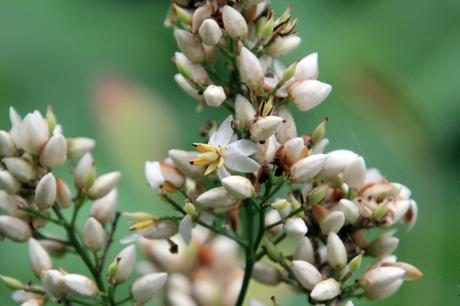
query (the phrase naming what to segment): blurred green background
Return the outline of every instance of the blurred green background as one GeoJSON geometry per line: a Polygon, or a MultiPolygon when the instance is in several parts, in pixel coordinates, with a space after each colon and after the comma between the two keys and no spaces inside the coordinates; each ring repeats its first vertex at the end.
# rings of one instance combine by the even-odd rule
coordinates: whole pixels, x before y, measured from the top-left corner
{"type": "MultiPolygon", "coordinates": [[[[293,15],[300,18],[299,31],[303,39],[301,47],[284,59],[286,63],[313,51],[320,53],[321,79],[333,84],[333,93],[324,104],[309,113],[296,113],[300,131],[309,132],[326,114],[330,119],[328,133],[331,143],[330,148],[349,148],[365,156],[367,164],[379,168],[391,179],[411,186],[420,211],[417,227],[410,232],[400,231],[401,243],[397,253],[400,260],[415,263],[425,274],[420,281],[406,283],[396,296],[377,305],[460,305],[460,228],[459,224],[460,180],[460,90],[458,74],[460,70],[460,1],[451,0],[426,1],[406,0],[293,0],[289,1],[273,0],[273,4],[280,14],[289,3],[293,5],[293,15]]],[[[9,129],[8,106],[13,105],[23,114],[36,108],[45,111],[47,103],[52,103],[67,136],[90,136],[99,140],[95,153],[99,173],[119,169],[124,172],[121,190],[120,208],[127,210],[150,210],[158,213],[163,209],[144,182],[143,163],[146,159],[161,159],[170,147],[189,148],[205,118],[215,116],[222,118],[223,114],[207,110],[202,114],[194,114],[195,102],[180,91],[172,79],[176,69],[170,59],[176,49],[170,30],[162,27],[168,1],[113,0],[99,1],[22,0],[0,2],[0,129],[9,129]]],[[[0,242],[0,273],[31,280],[25,245],[0,242]]],[[[302,298],[292,295],[279,298],[283,305],[304,305],[302,298]]],[[[69,255],[63,262],[69,270],[79,271],[81,264],[69,255]]],[[[10,292],[0,285],[0,305],[10,305],[10,292]]]]}

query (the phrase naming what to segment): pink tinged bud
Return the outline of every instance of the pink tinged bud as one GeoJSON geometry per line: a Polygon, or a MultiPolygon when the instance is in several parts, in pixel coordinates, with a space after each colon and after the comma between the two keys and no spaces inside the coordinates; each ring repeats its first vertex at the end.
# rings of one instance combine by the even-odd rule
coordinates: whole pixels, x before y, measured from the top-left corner
{"type": "Polygon", "coordinates": [[[263,83],[264,79],[264,72],[261,64],[258,58],[250,51],[246,48],[242,46],[240,54],[237,58],[237,65],[240,75],[241,81],[247,85],[250,88],[254,90],[259,90],[263,83]]]}
{"type": "Polygon", "coordinates": [[[47,270],[51,269],[52,265],[51,260],[48,254],[41,244],[37,240],[30,238],[28,242],[28,249],[29,259],[32,269],[37,277],[41,277],[47,270]]]}
{"type": "Polygon", "coordinates": [[[133,298],[134,302],[142,304],[146,303],[151,300],[154,294],[158,292],[162,288],[166,282],[167,278],[167,273],[151,273],[140,278],[136,280],[133,284],[131,288],[131,294],[133,298]]]}
{"type": "Polygon", "coordinates": [[[90,212],[90,215],[102,224],[105,224],[111,221],[114,217],[116,213],[117,204],[118,192],[116,188],[115,188],[105,196],[93,202],[90,212]]]}
{"type": "Polygon", "coordinates": [[[351,151],[347,150],[336,150],[330,152],[326,154],[326,158],[323,165],[322,169],[319,174],[320,177],[325,177],[330,178],[334,177],[344,170],[350,163],[353,160],[359,155],[351,151]]]}
{"type": "Polygon", "coordinates": [[[209,82],[209,77],[205,69],[199,64],[192,62],[184,53],[176,52],[174,57],[174,61],[178,67],[181,67],[187,71],[191,76],[192,81],[198,84],[205,84],[209,82]]]}
{"type": "Polygon", "coordinates": [[[225,101],[226,97],[223,87],[214,85],[209,85],[205,90],[203,94],[205,101],[207,105],[213,107],[217,107],[219,106],[225,101]]]}
{"type": "Polygon", "coordinates": [[[330,265],[334,268],[343,268],[347,263],[347,252],[345,246],[339,236],[333,232],[330,232],[328,236],[327,243],[327,258],[330,265]]]}
{"type": "Polygon", "coordinates": [[[196,158],[198,154],[197,152],[193,152],[174,149],[168,151],[168,156],[172,161],[175,167],[182,173],[186,176],[192,178],[192,179],[197,178],[203,176],[206,167],[190,164],[190,161],[196,158]]]}
{"type": "Polygon", "coordinates": [[[316,285],[315,286],[310,294],[311,297],[315,300],[320,301],[324,301],[332,299],[339,295],[341,291],[340,284],[335,279],[331,278],[328,279],[323,281],[322,281],[316,285]]]}
{"type": "Polygon", "coordinates": [[[71,191],[70,190],[66,183],[62,180],[58,178],[56,179],[57,193],[56,201],[61,208],[68,208],[72,203],[71,191]]]}
{"type": "Polygon", "coordinates": [[[292,263],[292,269],[295,276],[301,285],[305,288],[311,290],[317,284],[322,281],[323,277],[316,267],[309,263],[304,261],[298,260],[294,260],[292,263]]]}
{"type": "Polygon", "coordinates": [[[201,38],[202,39],[204,44],[211,46],[217,45],[219,42],[221,38],[222,34],[222,30],[214,19],[205,19],[202,23],[199,29],[199,33],[201,38]]]}
{"type": "Polygon", "coordinates": [[[76,158],[80,158],[81,157],[87,153],[91,152],[95,146],[96,142],[92,139],[83,137],[78,137],[80,138],[68,138],[67,141],[67,153],[68,157],[76,158]]]}
{"type": "Polygon", "coordinates": [[[13,217],[5,215],[1,215],[0,218],[0,234],[5,236],[10,239],[17,242],[23,242],[28,240],[32,236],[32,232],[30,226],[24,221],[18,218],[13,217]]]}
{"type": "Polygon", "coordinates": [[[194,37],[192,33],[181,29],[174,29],[174,35],[179,48],[187,57],[191,62],[198,63],[203,61],[205,57],[205,53],[199,40],[194,37]]]}
{"type": "Polygon", "coordinates": [[[297,63],[294,76],[295,80],[317,79],[319,74],[318,61],[318,55],[317,53],[313,53],[303,58],[297,63]]]}
{"type": "Polygon", "coordinates": [[[323,167],[324,163],[326,159],[326,155],[322,154],[315,154],[304,158],[298,161],[291,167],[290,172],[290,179],[295,182],[306,182],[315,177],[320,172],[323,167]]]}
{"type": "Polygon", "coordinates": [[[66,292],[65,284],[64,279],[64,274],[58,270],[48,270],[41,276],[42,283],[46,292],[56,298],[59,298],[65,296],[66,292]]]}
{"type": "Polygon", "coordinates": [[[273,286],[274,286],[280,283],[282,279],[282,277],[281,273],[278,269],[271,265],[265,263],[259,262],[257,262],[254,266],[253,268],[252,277],[258,282],[262,284],[273,286]]]}
{"type": "Polygon", "coordinates": [[[309,238],[307,237],[303,237],[296,248],[293,256],[295,260],[299,260],[308,262],[312,264],[314,263],[315,259],[314,248],[309,238]]]}
{"type": "Polygon", "coordinates": [[[105,238],[105,231],[101,224],[94,218],[90,217],[85,224],[83,231],[83,242],[87,248],[94,252],[100,250],[104,244],[105,238]]]}
{"type": "Polygon", "coordinates": [[[9,172],[19,181],[24,183],[28,183],[36,178],[36,173],[31,164],[24,160],[20,158],[13,157],[3,158],[2,161],[6,167],[9,172]]]}
{"type": "Polygon", "coordinates": [[[345,220],[345,216],[343,212],[339,211],[334,211],[330,213],[320,222],[320,224],[321,232],[326,235],[327,234],[331,232],[337,233],[343,227],[345,220]]]}
{"type": "Polygon", "coordinates": [[[18,192],[20,190],[21,186],[20,182],[15,179],[13,175],[9,172],[5,170],[0,170],[0,190],[4,190],[6,192],[10,194],[14,194],[18,192]]]}
{"type": "Polygon", "coordinates": [[[75,186],[79,189],[84,189],[90,187],[88,185],[92,184],[92,178],[94,175],[94,161],[92,156],[90,153],[86,153],[80,160],[77,164],[74,170],[74,176],[75,186]]]}
{"type": "Polygon", "coordinates": [[[375,257],[383,257],[392,254],[397,248],[399,244],[399,239],[393,236],[396,231],[390,231],[383,234],[371,242],[368,246],[366,250],[366,254],[375,257]]]}
{"type": "Polygon", "coordinates": [[[49,136],[49,129],[47,120],[42,116],[40,112],[36,111],[32,113],[27,114],[20,124],[18,128],[18,138],[15,140],[18,146],[27,151],[33,154],[38,155],[40,151],[45,144],[48,140],[49,136]]]}
{"type": "Polygon", "coordinates": [[[86,298],[94,298],[97,294],[98,290],[96,285],[93,280],[85,276],[77,274],[66,274],[64,277],[64,282],[68,293],[79,297],[86,298]]]}
{"type": "Polygon", "coordinates": [[[54,134],[48,141],[41,152],[40,156],[40,160],[41,164],[45,165],[46,167],[53,168],[60,166],[64,164],[67,158],[67,143],[65,137],[61,134],[54,134]]]}
{"type": "Polygon", "coordinates": [[[250,180],[245,177],[234,175],[235,176],[230,176],[223,179],[222,183],[225,188],[235,199],[239,200],[243,200],[252,197],[255,192],[255,189],[250,180]]]}
{"type": "Polygon", "coordinates": [[[299,217],[292,217],[288,219],[287,218],[285,225],[284,224],[284,229],[288,237],[295,238],[299,239],[305,236],[305,235],[308,231],[308,229],[303,219],[299,217]]]}
{"type": "Polygon", "coordinates": [[[115,261],[119,262],[118,263],[118,271],[114,279],[115,283],[120,283],[126,281],[130,277],[134,270],[136,261],[136,249],[135,245],[130,245],[122,250],[116,257],[115,261]]]}
{"type": "Polygon", "coordinates": [[[345,221],[351,224],[355,223],[359,217],[359,208],[357,204],[347,199],[341,199],[339,202],[339,209],[344,213],[345,217],[345,221]]]}
{"type": "Polygon", "coordinates": [[[103,197],[109,193],[109,192],[115,188],[121,177],[121,173],[119,172],[112,172],[105,174],[98,177],[96,179],[91,187],[88,192],[88,195],[93,198],[97,199],[103,197]]]}
{"type": "Polygon", "coordinates": [[[288,109],[287,107],[283,106],[278,109],[278,116],[282,118],[284,122],[283,123],[280,129],[277,131],[276,136],[278,140],[280,143],[284,143],[291,139],[296,137],[297,135],[297,130],[295,121],[292,115],[288,109]]]}
{"type": "Polygon", "coordinates": [[[313,108],[314,108],[324,101],[328,96],[332,90],[332,86],[326,83],[321,82],[316,80],[305,80],[301,81],[297,81],[291,84],[289,88],[289,94],[293,101],[296,106],[302,111],[308,111],[313,108]]]}
{"type": "Polygon", "coordinates": [[[280,129],[283,122],[283,118],[276,116],[268,116],[264,117],[259,117],[255,122],[252,127],[251,132],[251,138],[255,141],[263,141],[267,139],[274,134],[280,129]]]}
{"type": "Polygon", "coordinates": [[[155,223],[148,229],[142,234],[143,237],[149,239],[167,239],[177,234],[178,230],[178,226],[177,222],[173,221],[169,221],[168,220],[164,221],[160,221],[155,223]]]}
{"type": "Polygon", "coordinates": [[[248,27],[246,21],[239,11],[230,6],[225,5],[222,10],[222,16],[223,20],[224,28],[228,35],[235,40],[246,37],[248,33],[248,27]]]}
{"type": "Polygon", "coordinates": [[[291,36],[284,37],[278,36],[270,45],[266,51],[268,55],[272,56],[273,57],[278,57],[283,56],[288,54],[298,47],[299,46],[301,42],[301,38],[299,36],[295,35],[289,35],[291,36]]]}
{"type": "Polygon", "coordinates": [[[254,118],[255,120],[256,112],[253,106],[249,100],[245,97],[241,95],[237,95],[235,101],[235,114],[236,118],[241,126],[245,128],[251,126],[249,125],[253,122],[254,118]]]}
{"type": "Polygon", "coordinates": [[[193,217],[189,215],[185,215],[182,219],[179,224],[179,232],[183,239],[186,244],[189,245],[192,239],[192,232],[194,224],[193,223],[193,217]]]}
{"type": "Polygon", "coordinates": [[[226,208],[232,206],[235,202],[235,200],[225,188],[226,187],[216,187],[205,192],[198,196],[196,201],[201,207],[218,208],[226,208]]]}
{"type": "Polygon", "coordinates": [[[1,132],[0,130],[0,157],[9,157],[15,155],[16,151],[16,145],[13,140],[12,136],[7,132],[2,130],[1,132]]]}
{"type": "Polygon", "coordinates": [[[57,185],[55,177],[52,173],[48,173],[40,179],[36,187],[35,192],[35,202],[41,210],[46,209],[54,205],[57,195],[57,185]]]}
{"type": "Polygon", "coordinates": [[[354,159],[348,164],[344,170],[344,182],[348,184],[352,188],[359,189],[363,187],[365,183],[366,179],[366,166],[363,157],[359,156],[354,159]]]}

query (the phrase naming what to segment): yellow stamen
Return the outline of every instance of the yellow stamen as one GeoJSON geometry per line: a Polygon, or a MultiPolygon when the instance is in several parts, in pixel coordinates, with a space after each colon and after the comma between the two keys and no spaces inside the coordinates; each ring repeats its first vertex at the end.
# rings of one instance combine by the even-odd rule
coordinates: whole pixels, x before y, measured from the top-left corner
{"type": "Polygon", "coordinates": [[[129,229],[131,231],[135,231],[139,230],[146,229],[152,226],[155,222],[153,219],[149,219],[151,220],[147,220],[134,223],[129,229]]]}
{"type": "Polygon", "coordinates": [[[213,145],[206,144],[202,143],[193,143],[193,146],[196,147],[197,150],[203,153],[210,152],[216,152],[216,150],[217,148],[213,145]]]}
{"type": "Polygon", "coordinates": [[[177,191],[176,185],[175,187],[172,183],[171,183],[167,181],[166,180],[164,184],[162,184],[161,188],[168,193],[172,193],[176,191],[177,191]]]}

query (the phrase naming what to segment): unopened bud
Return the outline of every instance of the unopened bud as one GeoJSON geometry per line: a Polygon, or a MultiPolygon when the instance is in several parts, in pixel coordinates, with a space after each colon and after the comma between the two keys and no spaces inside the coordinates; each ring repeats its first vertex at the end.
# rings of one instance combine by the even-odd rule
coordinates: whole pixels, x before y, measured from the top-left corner
{"type": "Polygon", "coordinates": [[[362,260],[364,253],[362,252],[356,256],[349,262],[348,267],[350,272],[353,273],[357,272],[360,268],[361,266],[362,260]]]}
{"type": "Polygon", "coordinates": [[[31,164],[24,160],[20,158],[12,157],[4,158],[3,157],[2,161],[5,165],[8,171],[19,181],[24,183],[28,183],[36,178],[36,173],[31,164]]]}
{"type": "Polygon", "coordinates": [[[130,245],[121,251],[116,257],[117,258],[113,261],[118,263],[118,271],[116,275],[113,280],[115,283],[120,283],[128,279],[133,272],[135,267],[136,259],[136,250],[135,245],[130,245]]]}
{"type": "Polygon", "coordinates": [[[192,62],[184,53],[176,52],[173,59],[180,73],[186,78],[193,81],[194,83],[201,84],[205,84],[209,82],[209,77],[205,69],[199,64],[192,62]]]}
{"type": "Polygon", "coordinates": [[[276,136],[280,143],[285,143],[289,140],[293,138],[297,137],[297,130],[295,121],[291,113],[288,109],[287,107],[283,106],[279,108],[278,109],[278,116],[282,118],[283,118],[283,123],[279,130],[277,131],[276,136]]]}
{"type": "MultiPolygon", "coordinates": [[[[321,202],[325,196],[329,187],[327,185],[324,185],[317,187],[309,192],[308,196],[307,197],[307,204],[310,206],[315,205],[321,202]]],[[[318,154],[314,155],[311,156],[313,156],[320,155],[318,154]]]]}
{"type": "Polygon", "coordinates": [[[19,290],[23,288],[24,288],[25,285],[20,281],[14,278],[2,275],[0,275],[0,281],[2,281],[5,285],[7,287],[13,290],[19,290]]]}
{"type": "Polygon", "coordinates": [[[281,273],[278,269],[271,265],[265,263],[259,262],[257,262],[254,266],[253,268],[252,277],[258,282],[262,284],[274,286],[280,283],[282,279],[281,273]]]}
{"type": "Polygon", "coordinates": [[[313,264],[315,260],[315,254],[313,246],[309,238],[307,237],[303,237],[300,241],[294,252],[293,258],[296,260],[300,260],[308,262],[313,264]]]}
{"type": "Polygon", "coordinates": [[[70,189],[64,181],[58,178],[56,180],[57,192],[56,201],[61,208],[68,208],[72,203],[71,193],[70,189]]]}
{"type": "Polygon", "coordinates": [[[180,234],[185,242],[188,246],[191,242],[192,238],[192,232],[194,224],[193,223],[193,217],[190,215],[185,215],[179,223],[178,229],[180,234]]]}
{"type": "Polygon", "coordinates": [[[315,144],[317,143],[324,137],[326,129],[326,125],[328,121],[328,118],[325,118],[320,124],[316,126],[312,133],[311,140],[312,143],[315,144]]]}
{"type": "Polygon", "coordinates": [[[166,282],[167,278],[167,273],[152,273],[144,276],[136,280],[133,284],[131,288],[131,294],[133,298],[134,302],[142,304],[149,302],[155,293],[159,291],[163,287],[166,282]]]}
{"type": "Polygon", "coordinates": [[[28,248],[29,260],[33,270],[36,276],[41,277],[43,273],[50,269],[51,269],[52,265],[51,260],[48,254],[41,244],[36,240],[30,237],[28,244],[28,248]]]}
{"type": "Polygon", "coordinates": [[[328,234],[331,232],[337,233],[343,226],[345,221],[345,217],[342,211],[334,211],[330,213],[321,221],[320,225],[321,231],[324,234],[328,234]]]}
{"type": "Polygon", "coordinates": [[[79,158],[88,153],[95,147],[95,142],[93,139],[81,137],[79,138],[67,138],[67,153],[69,157],[78,158],[79,158]]]}
{"type": "Polygon", "coordinates": [[[233,196],[235,199],[242,200],[252,197],[255,192],[255,189],[251,182],[248,178],[241,176],[235,175],[233,176],[229,176],[223,179],[222,178],[222,183],[231,196],[233,196]]]}
{"type": "Polygon", "coordinates": [[[251,89],[258,91],[262,85],[264,80],[264,72],[261,64],[259,60],[256,55],[255,55],[245,47],[241,47],[240,55],[237,58],[237,62],[238,70],[240,74],[241,81],[247,85],[251,89]]]}
{"type": "Polygon", "coordinates": [[[21,219],[5,215],[1,215],[0,218],[0,234],[1,234],[16,242],[23,242],[28,240],[32,236],[32,232],[30,227],[28,223],[27,223],[21,219]]]}
{"type": "Polygon", "coordinates": [[[288,219],[287,218],[285,225],[284,224],[284,229],[289,237],[296,238],[302,238],[308,231],[308,229],[303,219],[299,217],[292,217],[288,219]]]}
{"type": "Polygon", "coordinates": [[[196,217],[197,213],[197,209],[196,208],[190,201],[186,201],[184,207],[185,212],[192,217],[196,217]]]}
{"type": "Polygon", "coordinates": [[[335,232],[330,232],[328,236],[327,243],[327,258],[330,265],[334,268],[340,268],[344,267],[347,263],[347,252],[345,246],[339,236],[335,232]]]}
{"type": "MultiPolygon", "coordinates": [[[[324,154],[315,154],[306,157],[300,160],[293,164],[290,170],[290,179],[295,182],[306,182],[315,177],[321,170],[323,164],[326,157],[324,154]]],[[[327,190],[326,186],[322,186],[310,193],[309,198],[308,204],[313,205],[321,201],[325,194],[327,190]]]]}
{"type": "Polygon", "coordinates": [[[43,275],[41,279],[44,287],[47,293],[51,294],[54,297],[58,298],[62,297],[66,294],[65,287],[64,279],[64,275],[61,271],[57,270],[47,270],[43,275]]]}
{"type": "Polygon", "coordinates": [[[105,241],[105,231],[101,224],[94,218],[90,217],[85,224],[83,231],[83,241],[86,247],[90,250],[94,252],[102,248],[105,241]]]}
{"type": "Polygon", "coordinates": [[[55,134],[50,138],[41,152],[40,157],[40,163],[50,168],[54,168],[60,166],[64,164],[67,158],[67,143],[65,137],[61,134],[55,134]]]}
{"type": "Polygon", "coordinates": [[[13,140],[11,136],[8,132],[1,130],[0,133],[0,157],[8,157],[13,156],[16,152],[16,145],[13,140]]]}
{"type": "Polygon", "coordinates": [[[319,174],[321,177],[330,178],[334,177],[344,170],[347,165],[354,159],[359,155],[351,151],[347,150],[336,150],[330,152],[326,154],[326,159],[324,162],[323,167],[319,174]]]}
{"type": "Polygon", "coordinates": [[[277,132],[280,128],[283,122],[283,118],[276,116],[267,116],[265,117],[259,117],[253,125],[251,131],[251,138],[255,141],[263,141],[265,140],[277,132]]]}
{"type": "Polygon", "coordinates": [[[35,192],[35,202],[39,208],[43,210],[53,206],[56,200],[57,194],[57,184],[54,175],[50,172],[41,178],[36,187],[35,192]]]}
{"type": "Polygon", "coordinates": [[[143,237],[149,239],[166,239],[171,237],[175,235],[178,231],[178,226],[177,222],[169,220],[163,220],[165,221],[160,221],[156,222],[142,234],[143,237]]]}
{"type": "Polygon", "coordinates": [[[173,9],[178,20],[184,24],[189,25],[191,25],[192,21],[192,14],[188,11],[173,3],[172,9],[173,9]]]}
{"type": "Polygon", "coordinates": [[[90,215],[96,219],[102,224],[106,224],[114,217],[116,213],[117,205],[118,192],[116,188],[114,188],[105,196],[100,198],[93,202],[90,212],[90,215]]]}
{"type": "Polygon", "coordinates": [[[399,244],[399,239],[393,236],[396,231],[390,231],[383,234],[371,242],[368,246],[366,252],[369,255],[375,257],[382,257],[391,254],[395,251],[399,244]]]}
{"type": "Polygon", "coordinates": [[[230,37],[236,40],[237,39],[244,38],[248,33],[248,27],[246,21],[239,11],[228,5],[224,5],[222,12],[222,17],[225,30],[230,37]]]}
{"type": "Polygon", "coordinates": [[[208,18],[210,19],[205,19],[202,23],[199,29],[199,33],[201,38],[202,38],[204,44],[211,46],[217,45],[218,44],[220,40],[222,35],[222,31],[221,29],[215,20],[208,18]]]}
{"type": "Polygon", "coordinates": [[[354,188],[359,189],[363,187],[365,183],[367,174],[366,166],[363,157],[359,156],[352,160],[347,166],[344,170],[344,174],[343,178],[345,183],[347,183],[350,187],[354,188]]]}
{"type": "Polygon", "coordinates": [[[9,172],[5,170],[0,170],[0,190],[3,190],[10,194],[14,194],[18,192],[20,190],[21,186],[20,182],[15,179],[13,175],[9,172]]]}
{"type": "Polygon", "coordinates": [[[223,87],[214,85],[209,85],[205,90],[203,94],[205,101],[207,105],[213,107],[217,107],[219,106],[225,101],[226,97],[223,87]]]}
{"type": "Polygon", "coordinates": [[[316,284],[312,291],[311,290],[310,296],[315,300],[320,301],[324,301],[332,299],[339,295],[341,291],[340,287],[340,283],[338,283],[335,279],[331,278],[329,278],[316,284]]]}
{"type": "Polygon", "coordinates": [[[332,90],[332,86],[326,83],[321,82],[316,80],[305,80],[301,81],[297,81],[291,84],[289,88],[289,93],[294,103],[300,110],[305,112],[317,106],[325,100],[328,96],[332,90]]]}
{"type": "Polygon", "coordinates": [[[262,241],[262,244],[268,256],[272,261],[280,263],[281,262],[284,260],[283,254],[281,252],[268,238],[264,238],[262,241]]]}
{"type": "Polygon", "coordinates": [[[94,281],[87,277],[82,275],[76,274],[65,274],[64,277],[64,281],[67,291],[72,294],[84,298],[92,298],[97,295],[98,289],[94,281]]]}
{"type": "Polygon", "coordinates": [[[234,204],[235,200],[224,187],[216,187],[203,193],[197,197],[196,201],[199,205],[203,207],[222,208],[230,207],[234,204]]]}
{"type": "Polygon", "coordinates": [[[292,269],[295,276],[301,285],[305,288],[310,290],[314,288],[316,284],[322,281],[323,277],[316,267],[308,262],[299,260],[294,260],[292,263],[292,269]]]}
{"type": "Polygon", "coordinates": [[[359,208],[354,202],[347,199],[341,199],[339,202],[339,206],[340,210],[344,213],[346,221],[351,224],[354,224],[359,217],[359,208]]]}
{"type": "Polygon", "coordinates": [[[76,166],[74,170],[74,176],[75,186],[79,189],[85,189],[89,188],[93,184],[95,175],[94,162],[92,155],[90,153],[86,153],[80,160],[76,166]]]}
{"type": "Polygon", "coordinates": [[[259,36],[264,40],[269,38],[272,34],[275,26],[275,22],[274,18],[269,18],[271,19],[266,20],[262,26],[260,30],[259,36]]]}
{"type": "Polygon", "coordinates": [[[299,46],[301,42],[301,38],[299,36],[295,35],[289,35],[291,36],[284,37],[278,36],[270,45],[267,50],[267,54],[273,57],[278,57],[283,56],[288,54],[298,47],[299,46]]]}
{"type": "Polygon", "coordinates": [[[237,95],[235,101],[235,112],[236,118],[239,122],[240,126],[245,128],[249,126],[250,126],[256,115],[256,112],[253,106],[248,99],[241,95],[237,95]]]}
{"type": "Polygon", "coordinates": [[[285,199],[280,199],[278,200],[277,200],[272,203],[271,202],[271,207],[275,209],[280,212],[284,210],[288,207],[290,203],[285,199]]]}
{"type": "Polygon", "coordinates": [[[110,191],[114,189],[121,177],[121,173],[119,172],[111,172],[97,177],[88,192],[89,196],[96,199],[101,198],[108,194],[110,191]]]}

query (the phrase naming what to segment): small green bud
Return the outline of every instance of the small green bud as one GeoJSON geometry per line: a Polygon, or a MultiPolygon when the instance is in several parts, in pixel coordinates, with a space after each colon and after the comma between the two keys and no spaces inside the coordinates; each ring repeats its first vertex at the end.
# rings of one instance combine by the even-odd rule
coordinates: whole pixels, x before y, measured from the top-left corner
{"type": "Polygon", "coordinates": [[[173,4],[173,11],[175,14],[178,20],[184,24],[189,25],[193,24],[192,23],[192,14],[188,11],[175,4],[173,4]]]}
{"type": "Polygon", "coordinates": [[[381,203],[376,209],[373,214],[373,218],[376,220],[380,220],[385,216],[389,209],[388,202],[383,202],[385,203],[381,203]]]}
{"type": "Polygon", "coordinates": [[[193,78],[192,72],[185,66],[180,64],[176,61],[175,63],[179,73],[184,76],[187,80],[192,80],[193,78]]]}
{"type": "Polygon", "coordinates": [[[310,192],[307,197],[307,204],[311,206],[316,204],[318,203],[325,197],[328,187],[327,185],[324,185],[317,187],[311,191],[310,192]]]}
{"type": "Polygon", "coordinates": [[[348,265],[349,269],[350,272],[353,273],[357,272],[360,269],[364,252],[362,252],[356,256],[350,261],[348,265]]]}
{"type": "Polygon", "coordinates": [[[52,133],[57,124],[57,119],[54,113],[51,105],[49,104],[47,108],[46,117],[46,118],[48,125],[49,132],[52,133]]]}
{"type": "Polygon", "coordinates": [[[311,140],[314,144],[321,140],[324,136],[326,131],[326,125],[328,121],[328,120],[327,116],[321,123],[317,125],[312,134],[312,136],[311,140]]]}
{"type": "Polygon", "coordinates": [[[272,208],[273,208],[278,211],[281,211],[285,209],[289,204],[289,202],[285,199],[281,199],[276,201],[271,204],[272,208]]]}
{"type": "Polygon", "coordinates": [[[274,18],[273,17],[269,19],[268,19],[262,27],[260,31],[260,37],[265,40],[266,39],[267,39],[272,35],[274,30],[275,24],[274,18]]]}
{"type": "Polygon", "coordinates": [[[275,262],[281,263],[284,259],[282,254],[280,250],[267,238],[265,237],[262,242],[263,247],[264,247],[269,258],[275,262]]]}
{"type": "Polygon", "coordinates": [[[190,201],[186,201],[185,203],[185,207],[184,208],[185,212],[193,218],[195,218],[197,216],[197,212],[196,208],[190,201]]]}
{"type": "Polygon", "coordinates": [[[118,257],[108,266],[107,273],[107,279],[112,283],[117,275],[119,271],[119,257],[118,257]]]}
{"type": "Polygon", "coordinates": [[[280,82],[283,84],[294,76],[295,70],[296,70],[297,62],[295,62],[288,66],[284,72],[284,73],[280,82]]]}
{"type": "Polygon", "coordinates": [[[20,281],[14,278],[6,276],[0,275],[0,279],[5,285],[7,287],[13,290],[18,290],[23,289],[25,285],[20,281]]]}

